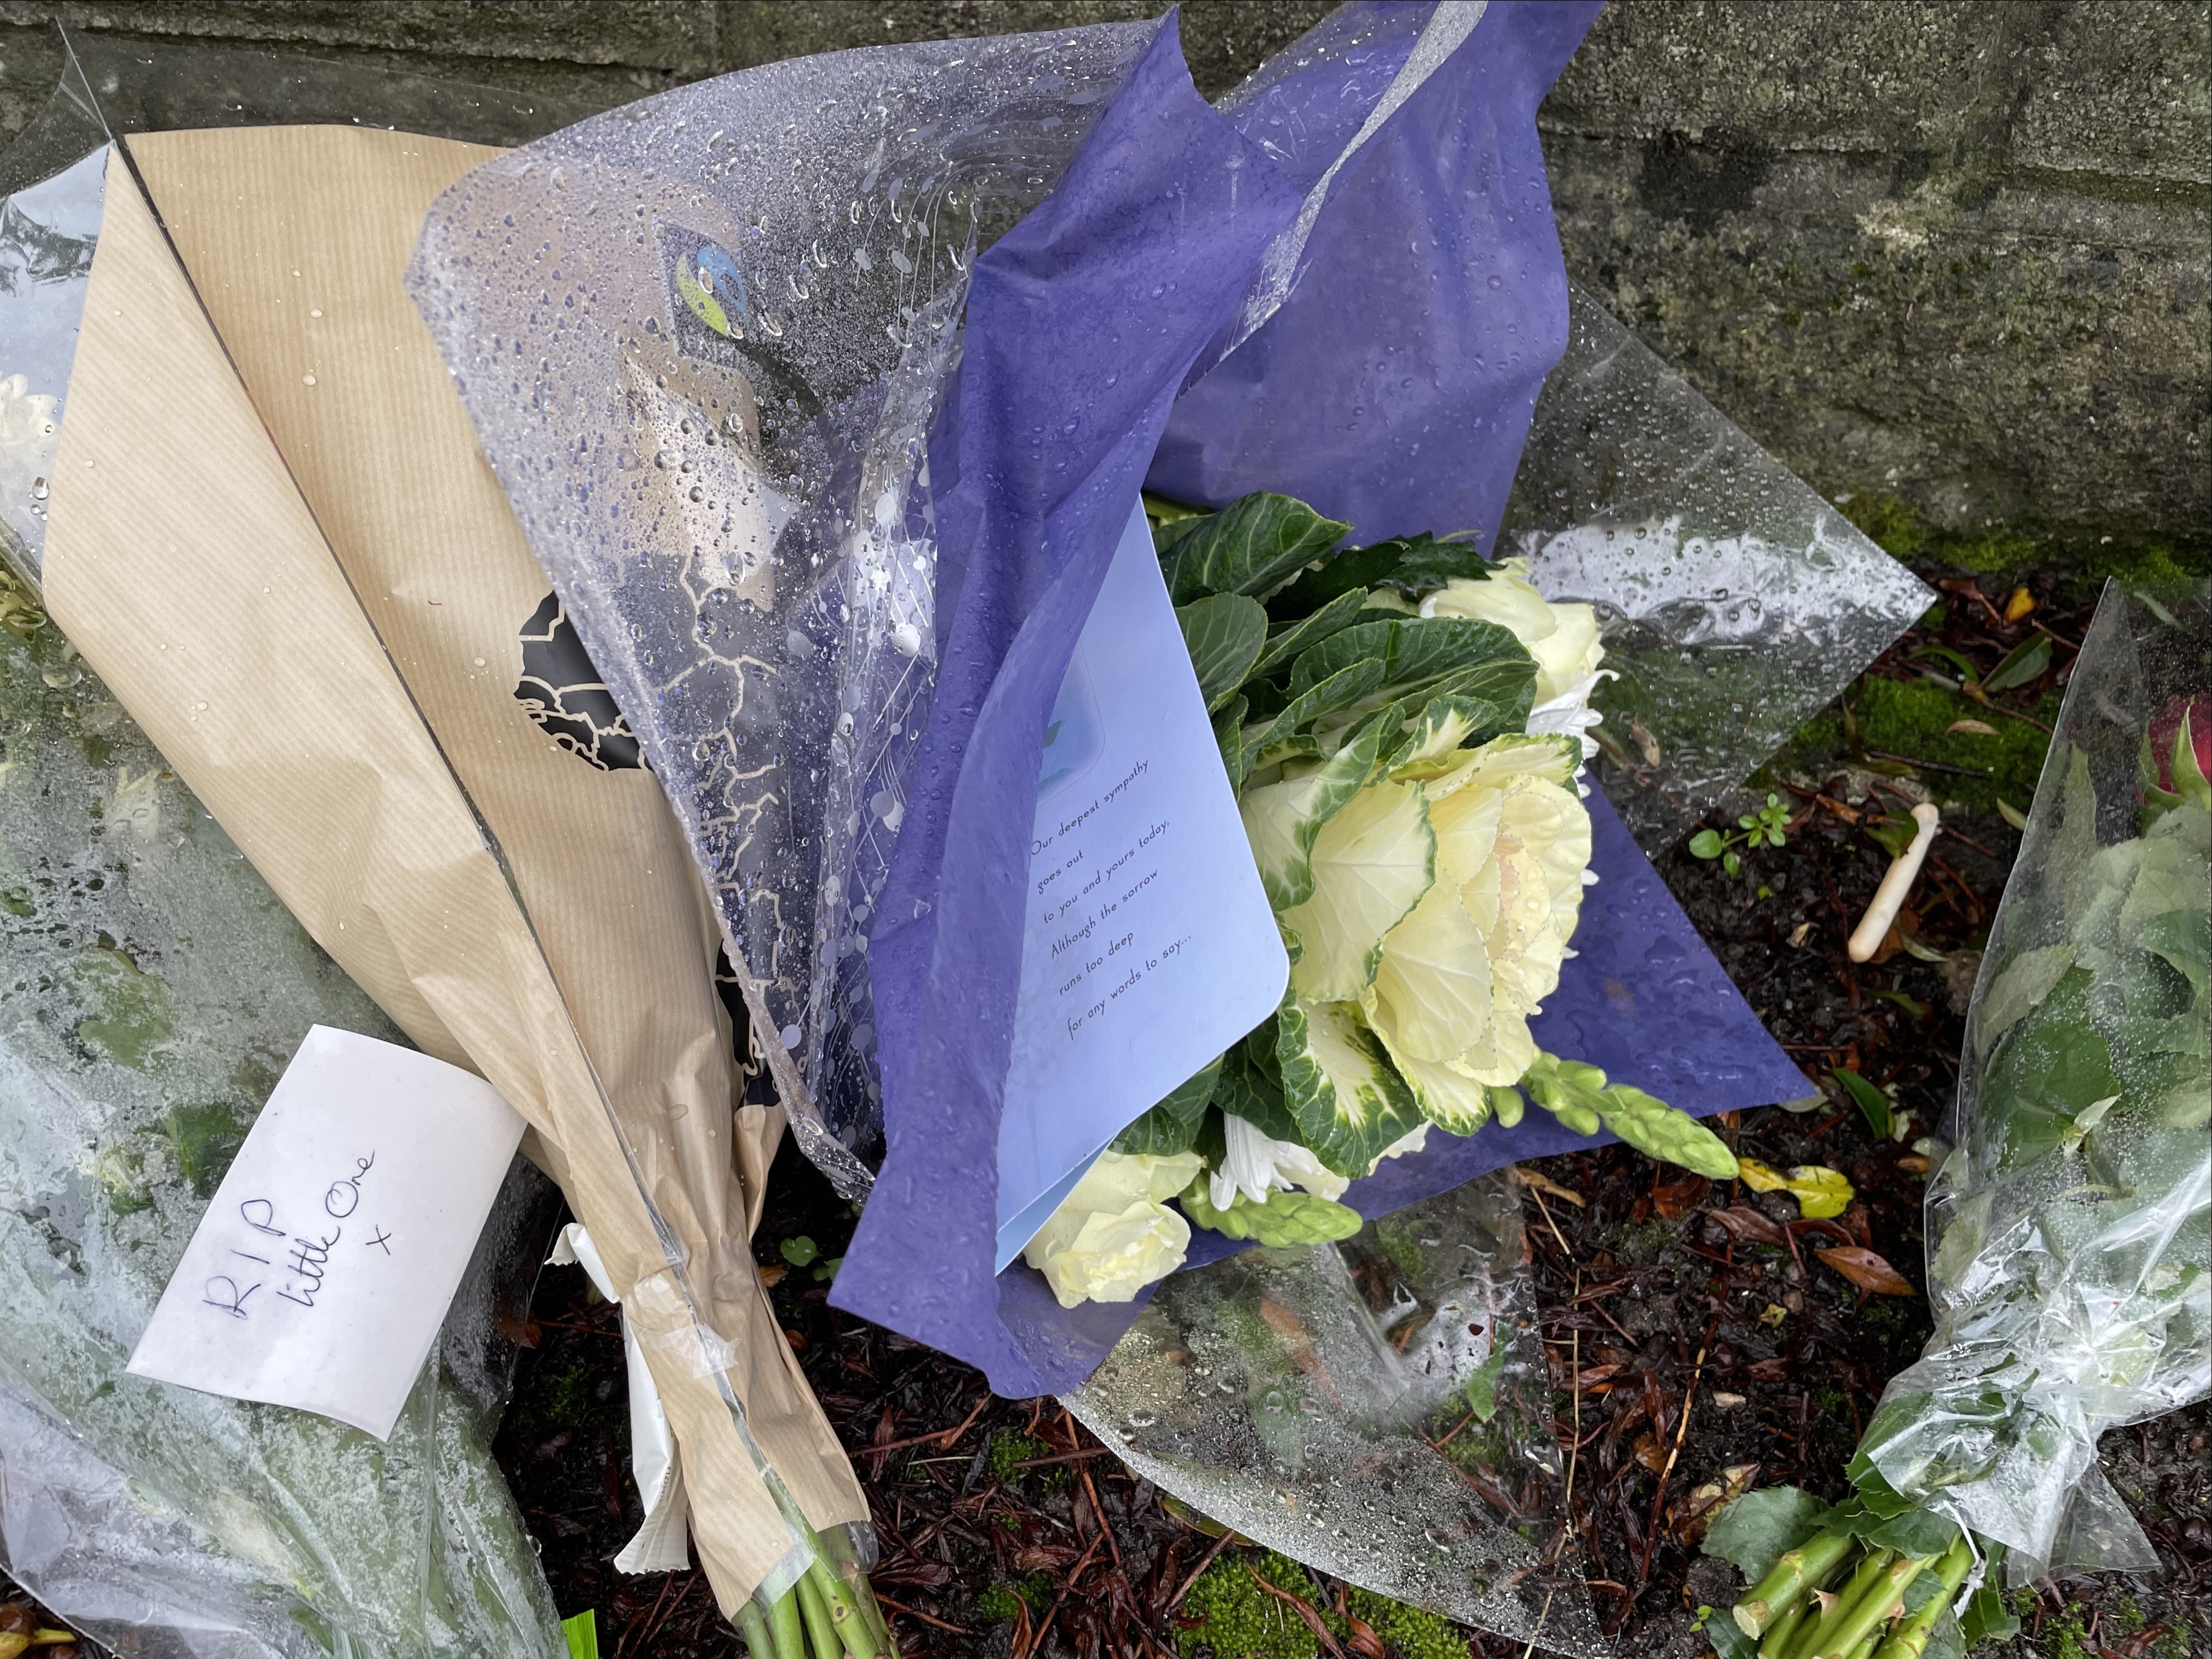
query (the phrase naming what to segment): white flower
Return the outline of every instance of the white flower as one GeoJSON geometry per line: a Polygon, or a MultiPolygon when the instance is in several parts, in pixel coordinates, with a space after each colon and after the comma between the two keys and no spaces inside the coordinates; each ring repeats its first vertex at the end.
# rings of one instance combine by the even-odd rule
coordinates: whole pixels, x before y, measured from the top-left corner
{"type": "Polygon", "coordinates": [[[1189,1239],[1189,1224],[1163,1202],[1187,1188],[1204,1165],[1196,1153],[1122,1155],[1109,1151],[1102,1154],[1024,1250],[1024,1260],[1045,1276],[1060,1305],[1072,1309],[1085,1300],[1111,1303],[1131,1302],[1141,1289],[1182,1266],[1189,1239]]]}
{"type": "Polygon", "coordinates": [[[1334,1201],[1350,1184],[1348,1179],[1326,1168],[1307,1146],[1271,1138],[1241,1115],[1224,1114],[1226,1152],[1221,1165],[1208,1174],[1208,1199],[1217,1211],[1228,1211],[1240,1191],[1255,1203],[1264,1203],[1272,1191],[1296,1187],[1334,1201]]]}
{"type": "Polygon", "coordinates": [[[1544,705],[1580,691],[1584,702],[1604,654],[1592,605],[1548,603],[1528,579],[1527,559],[1507,559],[1486,580],[1455,579],[1423,600],[1419,611],[1423,617],[1458,617],[1492,622],[1508,629],[1532,654],[1537,665],[1536,702],[1544,705]]]}

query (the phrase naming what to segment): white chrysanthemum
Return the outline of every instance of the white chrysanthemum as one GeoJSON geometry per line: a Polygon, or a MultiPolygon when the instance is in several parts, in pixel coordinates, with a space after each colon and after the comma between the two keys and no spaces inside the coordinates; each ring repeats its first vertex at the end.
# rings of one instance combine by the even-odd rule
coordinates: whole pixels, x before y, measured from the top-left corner
{"type": "Polygon", "coordinates": [[[1215,1210],[1229,1211],[1240,1191],[1254,1203],[1264,1203],[1272,1191],[1298,1188],[1330,1200],[1337,1200],[1350,1184],[1349,1179],[1329,1170],[1305,1146],[1270,1137],[1247,1120],[1234,1114],[1224,1114],[1225,1152],[1220,1166],[1208,1173],[1208,1198],[1215,1210]]]}
{"type": "Polygon", "coordinates": [[[1102,1154],[1024,1250],[1024,1261],[1042,1273],[1064,1309],[1085,1302],[1123,1303],[1182,1265],[1189,1240],[1188,1223],[1164,1202],[1188,1187],[1204,1165],[1197,1153],[1123,1155],[1109,1151],[1102,1154]]]}

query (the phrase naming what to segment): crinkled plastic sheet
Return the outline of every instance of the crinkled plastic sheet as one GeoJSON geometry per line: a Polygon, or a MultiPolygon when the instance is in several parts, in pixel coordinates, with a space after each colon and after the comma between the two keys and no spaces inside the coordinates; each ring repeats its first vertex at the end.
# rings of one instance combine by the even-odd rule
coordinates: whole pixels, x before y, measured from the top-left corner
{"type": "Polygon", "coordinates": [[[90,1632],[132,1654],[246,1659],[330,1652],[532,1658],[556,1650],[552,1606],[529,1540],[488,1449],[514,1357],[497,1318],[524,1309],[557,1195],[526,1164],[512,1174],[428,1367],[389,1443],[311,1414],[183,1390],[125,1374],[129,1355],[231,1157],[307,1029],[319,1022],[404,1042],[300,928],[58,635],[10,577],[0,593],[11,630],[0,633],[0,1309],[11,1338],[0,1358],[0,1541],[9,1572],[90,1632]]]}
{"type": "Polygon", "coordinates": [[[1584,291],[1570,288],[1570,343],[1543,388],[1500,532],[1498,549],[1528,557],[1532,579],[1549,599],[1595,605],[1614,680],[1599,689],[1601,757],[1594,770],[1640,843],[1655,852],[1679,838],[1836,696],[1934,600],[1933,592],[1702,397],[1584,291]]]}
{"type": "Polygon", "coordinates": [[[64,33],[69,67],[57,95],[0,164],[0,1299],[15,1339],[0,1359],[0,1541],[9,1572],[88,1632],[132,1654],[234,1659],[332,1654],[544,1656],[561,1650],[557,1622],[534,1552],[487,1447],[507,1389],[514,1351],[500,1328],[524,1310],[558,1204],[552,1185],[518,1160],[449,1312],[440,1346],[388,1443],[313,1415],[170,1388],[126,1375],[128,1356],[230,1158],[308,1026],[319,1022],[404,1042],[372,1003],[319,951],[43,615],[27,582],[40,568],[46,487],[100,214],[106,149],[114,132],[232,122],[386,118],[486,141],[520,141],[573,112],[526,107],[504,94],[248,52],[123,46],[64,33]]]}
{"type": "Polygon", "coordinates": [[[1037,34],[866,49],[772,64],[615,110],[471,174],[434,212],[413,271],[416,294],[534,546],[681,818],[720,909],[754,1018],[779,1036],[768,1058],[803,1146],[849,1198],[864,1196],[881,1129],[864,933],[905,811],[904,787],[933,678],[935,564],[924,448],[940,389],[958,350],[960,307],[975,252],[1045,195],[1157,27],[1146,22],[1037,34]],[[732,331],[721,336],[657,290],[735,248],[757,279],[749,288],[728,258],[714,299],[732,331]],[[521,285],[475,275],[520,253],[532,273],[521,285]],[[557,469],[513,465],[552,440],[567,458],[557,469]],[[650,319],[635,333],[610,338],[625,315],[650,319]],[[661,337],[660,312],[674,313],[678,338],[661,337]]]}
{"type": "Polygon", "coordinates": [[[2177,807],[2149,832],[2139,764],[2153,717],[2212,690],[2212,596],[2202,584],[2135,593],[2109,584],[2076,662],[2022,842],[1997,915],[1969,1017],[1950,1153],[1928,1189],[1929,1286],[1938,1323],[1922,1359],[1891,1381],[1862,1448],[1893,1487],[2006,1547],[2014,1582],[2064,1568],[2156,1570],[2156,1554],[2097,1466],[2096,1443],[2102,1431],[2159,1415],[2212,1394],[2212,1094],[2208,1092],[2207,946],[2212,836],[2202,808],[2177,807]]]}
{"type": "Polygon", "coordinates": [[[1523,1252],[1518,1190],[1501,1171],[1392,1214],[1341,1246],[1249,1251],[1166,1282],[1098,1371],[1063,1401],[1134,1469],[1235,1530],[1330,1573],[1550,1651],[1605,1654],[1582,1579],[1583,1563],[1567,1522],[1560,1448],[1553,1426],[1551,1382],[1523,1252]]]}

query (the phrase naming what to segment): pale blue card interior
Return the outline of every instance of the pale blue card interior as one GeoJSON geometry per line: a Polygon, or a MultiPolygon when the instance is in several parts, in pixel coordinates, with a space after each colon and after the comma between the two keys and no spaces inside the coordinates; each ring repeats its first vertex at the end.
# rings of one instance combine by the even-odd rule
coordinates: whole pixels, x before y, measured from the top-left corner
{"type": "Polygon", "coordinates": [[[998,1269],[1012,1262],[1115,1134],[1276,1009],[1288,977],[1288,962],[1254,861],[1140,505],[1133,508],[1047,725],[1028,884],[1023,969],[999,1145],[998,1269]]]}

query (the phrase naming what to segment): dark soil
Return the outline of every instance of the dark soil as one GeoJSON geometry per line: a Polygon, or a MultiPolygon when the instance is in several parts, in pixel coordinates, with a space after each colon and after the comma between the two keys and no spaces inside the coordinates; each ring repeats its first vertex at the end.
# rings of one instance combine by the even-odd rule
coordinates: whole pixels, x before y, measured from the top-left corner
{"type": "MultiPolygon", "coordinates": [[[[1995,802],[2026,808],[2034,767],[2002,733],[2048,724],[2094,595],[2033,581],[2034,612],[2005,623],[2010,580],[1984,594],[1966,581],[1798,740],[1746,798],[1745,811],[1771,790],[1793,810],[1788,843],[1746,854],[1737,874],[1676,848],[1656,866],[1823,1102],[1802,1114],[1772,1107],[1720,1121],[1741,1154],[1778,1168],[1821,1164],[1848,1176],[1856,1199],[1835,1221],[1805,1221],[1787,1195],[1712,1184],[1617,1147],[1544,1160],[1528,1191],[1528,1237],[1544,1302],[1562,1442],[1574,1445],[1572,1499],[1598,1612],[1624,1654],[1689,1658],[1705,1651],[1697,1611],[1735,1599],[1734,1570],[1696,1553],[1701,1522],[1725,1484],[1801,1484],[1830,1497],[1887,1379],[1917,1357],[1930,1329],[1922,1285],[1923,1136],[1940,1133],[1955,1085],[1963,1008],[2017,840],[1995,802]],[[1874,835],[1922,798],[1948,804],[1945,831],[1899,930],[1872,963],[1853,967],[1843,947],[1888,861],[1874,835]],[[1952,689],[1917,729],[1905,717],[1929,681],[1923,647],[1940,643],[1988,673],[2037,629],[2053,640],[2051,667],[2036,681],[1980,703],[1952,689]],[[1847,1069],[1887,1091],[1911,1120],[1901,1139],[1878,1134],[1833,1077],[1847,1069]],[[1914,1292],[1863,1294],[1820,1251],[1870,1251],[1914,1292]]],[[[1218,1541],[1092,1443],[1051,1401],[998,1401],[966,1367],[831,1310],[811,1267],[787,1267],[778,1246],[802,1237],[834,1258],[850,1233],[851,1214],[787,1146],[757,1243],[793,1344],[869,1491],[884,1560],[872,1577],[908,1655],[1172,1655],[1177,1596],[1218,1541]]],[[[719,1659],[738,1650],[700,1574],[623,1578],[607,1564],[636,1524],[617,1310],[592,1304],[579,1268],[545,1273],[499,1454],[528,1519],[563,1613],[596,1607],[609,1659],[719,1659]]],[[[2134,1505],[2166,1567],[2161,1579],[2069,1579],[2028,1595],[2014,1654],[2058,1659],[2169,1659],[2212,1650],[2212,1407],[2106,1436],[2104,1468],[2134,1505]]],[[[1470,1656],[1519,1655],[1520,1645],[1471,1632],[1470,1656]]]]}

